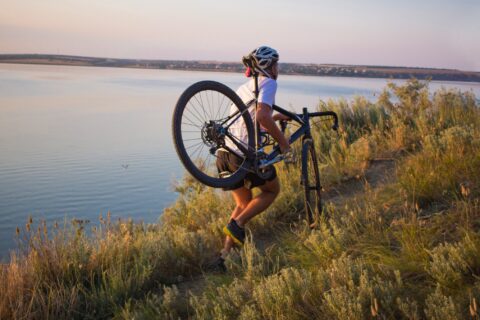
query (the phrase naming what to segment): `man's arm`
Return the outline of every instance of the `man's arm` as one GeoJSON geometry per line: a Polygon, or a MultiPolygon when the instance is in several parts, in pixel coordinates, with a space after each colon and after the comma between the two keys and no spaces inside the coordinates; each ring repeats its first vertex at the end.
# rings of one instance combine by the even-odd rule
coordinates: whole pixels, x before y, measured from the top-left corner
{"type": "Polygon", "coordinates": [[[285,120],[290,120],[290,117],[289,117],[285,115],[280,113],[277,113],[272,116],[272,117],[274,121],[285,120]]]}
{"type": "Polygon", "coordinates": [[[271,114],[271,108],[268,104],[260,103],[258,105],[256,116],[257,120],[261,126],[265,128],[267,131],[279,144],[281,152],[284,153],[290,149],[289,144],[287,140],[281,131],[276,124],[271,114]]]}

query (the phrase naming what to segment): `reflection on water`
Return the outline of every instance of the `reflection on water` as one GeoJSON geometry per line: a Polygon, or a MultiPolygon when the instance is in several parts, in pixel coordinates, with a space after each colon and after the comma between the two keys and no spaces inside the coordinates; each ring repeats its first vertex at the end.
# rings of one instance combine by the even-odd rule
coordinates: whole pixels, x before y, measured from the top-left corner
{"type": "MultiPolygon", "coordinates": [[[[44,219],[48,221],[76,218],[96,222],[100,213],[112,212],[112,218],[127,217],[148,222],[155,222],[163,211],[176,197],[172,189],[172,181],[181,177],[184,171],[175,153],[171,139],[171,117],[176,100],[186,87],[197,81],[209,79],[225,83],[235,89],[246,79],[241,74],[79,67],[19,65],[0,64],[0,256],[6,257],[8,249],[14,248],[13,236],[16,226],[23,226],[31,214],[35,220],[44,219]]],[[[314,107],[320,99],[344,97],[349,99],[358,94],[371,98],[382,89],[387,81],[377,79],[328,78],[293,76],[280,76],[277,101],[279,105],[299,111],[305,106],[314,107]]],[[[476,94],[480,94],[480,84],[457,84],[448,85],[460,86],[464,91],[473,88],[476,94]]],[[[434,88],[442,84],[433,83],[434,88]]]]}

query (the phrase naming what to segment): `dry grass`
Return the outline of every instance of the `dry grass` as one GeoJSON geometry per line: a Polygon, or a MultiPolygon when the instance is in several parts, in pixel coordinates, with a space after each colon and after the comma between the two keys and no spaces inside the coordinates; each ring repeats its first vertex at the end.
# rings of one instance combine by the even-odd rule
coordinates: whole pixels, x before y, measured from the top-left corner
{"type": "Polygon", "coordinates": [[[178,184],[179,198],[164,214],[159,225],[137,225],[127,221],[113,222],[102,218],[99,227],[88,237],[81,222],[48,228],[44,224],[30,221],[20,233],[24,250],[0,270],[0,319],[99,318],[149,319],[154,318],[244,319],[452,319],[479,318],[477,304],[480,300],[480,206],[478,181],[480,177],[480,112],[473,94],[441,89],[432,96],[426,84],[413,80],[402,86],[389,85],[376,103],[358,97],[353,101],[327,101],[319,109],[330,109],[340,113],[341,129],[338,135],[331,132],[327,123],[320,123],[313,133],[320,157],[323,184],[332,186],[364,175],[372,159],[389,157],[397,160],[395,179],[375,188],[365,187],[340,202],[326,206],[326,216],[317,230],[309,230],[303,222],[302,197],[299,166],[280,167],[278,171],[283,190],[277,201],[250,225],[252,237],[241,251],[228,259],[229,274],[223,275],[206,274],[206,284],[193,293],[180,292],[175,285],[192,277],[202,276],[205,262],[221,248],[221,229],[233,205],[227,194],[208,189],[187,177],[178,184]],[[262,249],[255,247],[256,237],[270,235],[271,245],[264,244],[262,249]]]}

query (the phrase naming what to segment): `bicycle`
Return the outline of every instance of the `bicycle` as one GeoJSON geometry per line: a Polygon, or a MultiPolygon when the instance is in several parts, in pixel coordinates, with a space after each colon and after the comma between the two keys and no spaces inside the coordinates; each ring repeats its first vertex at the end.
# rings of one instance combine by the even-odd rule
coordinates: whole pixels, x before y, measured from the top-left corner
{"type": "MultiPolygon", "coordinates": [[[[225,188],[234,185],[243,179],[248,172],[254,172],[266,180],[272,172],[272,165],[284,159],[279,147],[268,134],[262,132],[255,124],[246,108],[256,106],[256,99],[245,104],[232,89],[218,82],[212,81],[200,81],[187,88],[180,97],[174,110],[172,127],[174,143],[176,151],[186,169],[192,176],[205,185],[216,188],[225,188]],[[216,158],[219,150],[225,150],[234,154],[243,159],[236,172],[226,175],[219,174],[212,160],[216,158]],[[244,122],[247,139],[246,143],[242,142],[241,132],[235,134],[228,129],[240,116],[244,122]],[[227,146],[226,139],[228,139],[240,150],[240,154],[227,146]],[[266,147],[272,145],[271,151],[266,153],[266,147]]],[[[338,125],[338,117],[334,111],[310,112],[305,107],[301,114],[292,113],[276,105],[272,105],[274,110],[288,117],[299,125],[298,129],[292,133],[289,139],[290,145],[302,137],[302,173],[301,182],[303,186],[306,215],[309,225],[313,225],[314,219],[322,213],[321,188],[318,164],[311,132],[310,119],[317,117],[333,117],[334,121],[332,129],[337,131],[338,125]]],[[[253,74],[255,82],[255,93],[258,98],[258,74],[253,74]]],[[[285,121],[280,121],[281,129],[284,134],[287,126],[285,121]]]]}

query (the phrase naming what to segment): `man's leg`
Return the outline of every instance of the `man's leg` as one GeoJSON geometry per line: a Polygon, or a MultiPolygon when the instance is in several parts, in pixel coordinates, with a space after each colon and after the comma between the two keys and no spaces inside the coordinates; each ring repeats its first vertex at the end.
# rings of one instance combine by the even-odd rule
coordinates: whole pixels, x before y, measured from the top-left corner
{"type": "Polygon", "coordinates": [[[277,176],[274,180],[268,181],[263,185],[258,187],[261,189],[261,193],[251,200],[243,211],[234,218],[238,225],[238,226],[242,227],[255,216],[263,211],[268,208],[278,195],[280,191],[280,184],[277,176]]]}
{"type": "MultiPolygon", "coordinates": [[[[252,191],[244,187],[237,188],[239,189],[232,190],[232,195],[236,204],[236,206],[233,211],[230,218],[235,220],[247,206],[252,199],[252,191]]],[[[222,258],[226,258],[232,247],[233,247],[234,243],[231,237],[227,236],[226,237],[223,250],[221,252],[222,258]]]]}
{"type": "MultiPolygon", "coordinates": [[[[280,186],[278,178],[273,179],[275,180],[268,181],[263,185],[258,187],[261,189],[261,193],[252,200],[252,191],[243,187],[232,191],[237,206],[232,213],[231,218],[235,220],[240,227],[243,227],[247,222],[270,206],[278,195],[280,190],[280,186]]],[[[231,237],[227,236],[225,241],[224,248],[221,252],[222,257],[224,260],[235,243],[231,237]]]]}

